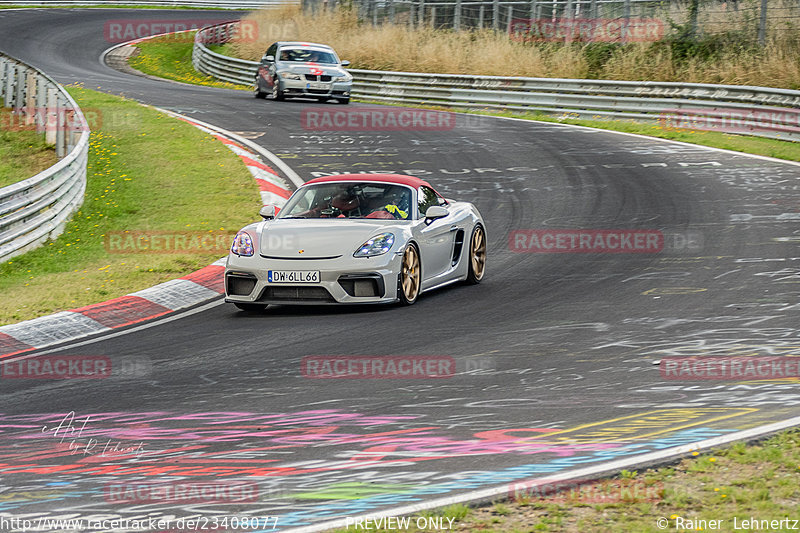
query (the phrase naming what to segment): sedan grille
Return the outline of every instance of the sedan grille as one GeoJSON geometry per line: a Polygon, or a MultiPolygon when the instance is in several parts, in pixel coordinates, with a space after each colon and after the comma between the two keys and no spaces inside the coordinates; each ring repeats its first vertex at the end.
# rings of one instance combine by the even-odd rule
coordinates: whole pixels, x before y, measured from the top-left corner
{"type": "Polygon", "coordinates": [[[305,76],[307,81],[314,81],[329,82],[332,80],[332,76],[328,75],[320,75],[306,74],[305,76]]]}

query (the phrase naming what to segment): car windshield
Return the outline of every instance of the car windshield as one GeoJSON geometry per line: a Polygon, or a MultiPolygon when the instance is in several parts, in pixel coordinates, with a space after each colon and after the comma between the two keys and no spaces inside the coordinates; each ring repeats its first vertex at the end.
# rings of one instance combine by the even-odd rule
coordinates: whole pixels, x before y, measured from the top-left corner
{"type": "Polygon", "coordinates": [[[333,182],[303,187],[293,194],[278,216],[279,219],[294,218],[347,218],[408,220],[411,216],[411,190],[403,186],[387,183],[371,183],[333,182]]]}
{"type": "Polygon", "coordinates": [[[339,64],[334,54],[330,52],[304,48],[288,49],[283,48],[280,52],[279,61],[300,62],[312,62],[328,64],[339,64]]]}

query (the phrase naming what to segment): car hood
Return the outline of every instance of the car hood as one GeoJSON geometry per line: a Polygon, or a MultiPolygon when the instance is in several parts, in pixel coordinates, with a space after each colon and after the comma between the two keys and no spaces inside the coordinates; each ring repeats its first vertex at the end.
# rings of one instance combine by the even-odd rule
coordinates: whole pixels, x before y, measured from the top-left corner
{"type": "Polygon", "coordinates": [[[360,245],[377,234],[389,231],[395,234],[395,248],[400,238],[401,228],[396,227],[401,223],[388,223],[384,220],[300,219],[278,219],[264,222],[260,234],[259,250],[261,255],[274,258],[299,259],[331,258],[353,254],[360,245]]]}
{"type": "Polygon", "coordinates": [[[278,62],[278,70],[288,70],[294,73],[301,74],[306,74],[340,76],[346,73],[345,69],[336,65],[328,64],[290,62],[284,61],[286,62],[278,62]]]}

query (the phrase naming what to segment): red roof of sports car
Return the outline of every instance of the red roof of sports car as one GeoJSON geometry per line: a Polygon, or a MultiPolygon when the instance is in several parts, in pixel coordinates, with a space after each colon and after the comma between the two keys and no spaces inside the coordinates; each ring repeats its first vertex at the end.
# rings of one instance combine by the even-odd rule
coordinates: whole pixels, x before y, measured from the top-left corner
{"type": "Polygon", "coordinates": [[[370,182],[393,183],[405,185],[417,188],[424,185],[425,186],[433,188],[429,183],[419,178],[405,175],[393,174],[340,174],[342,175],[326,176],[313,179],[305,183],[305,185],[326,182],[352,181],[365,182],[370,182]]]}

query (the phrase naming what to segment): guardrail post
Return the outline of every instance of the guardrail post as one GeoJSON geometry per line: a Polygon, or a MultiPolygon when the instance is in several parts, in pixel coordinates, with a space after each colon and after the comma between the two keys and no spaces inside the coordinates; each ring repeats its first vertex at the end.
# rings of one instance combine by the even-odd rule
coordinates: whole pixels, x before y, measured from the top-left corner
{"type": "Polygon", "coordinates": [[[394,23],[395,21],[395,5],[394,0],[388,0],[388,18],[390,23],[394,23]]]}
{"type": "Polygon", "coordinates": [[[767,11],[767,0],[761,0],[760,14],[758,34],[758,41],[761,46],[765,46],[766,42],[766,33],[767,11]]]}
{"type": "Polygon", "coordinates": [[[3,100],[3,106],[5,106],[5,93],[6,65],[7,61],[0,56],[0,100],[3,100]]]}
{"type": "Polygon", "coordinates": [[[4,97],[4,103],[6,108],[10,108],[14,106],[14,100],[15,94],[14,90],[15,72],[15,66],[10,60],[6,65],[5,75],[6,79],[4,97]]]}
{"type": "Polygon", "coordinates": [[[27,69],[21,65],[17,65],[15,72],[15,92],[14,103],[13,105],[15,113],[19,113],[20,109],[24,106],[25,98],[25,82],[24,84],[25,74],[27,69]]]}
{"type": "Polygon", "coordinates": [[[431,7],[431,27],[434,28],[436,27],[436,12],[437,8],[435,5],[431,7]]]}
{"type": "Polygon", "coordinates": [[[56,100],[57,104],[56,120],[57,118],[56,127],[56,154],[59,159],[66,155],[66,140],[65,136],[66,124],[65,102],[62,96],[59,93],[56,100]]]}
{"type": "Polygon", "coordinates": [[[408,25],[411,28],[413,28],[416,14],[415,9],[415,5],[413,1],[410,4],[409,10],[408,25]]]}
{"type": "Polygon", "coordinates": [[[531,21],[539,20],[538,19],[538,12],[537,14],[538,6],[538,1],[536,0],[531,0],[530,11],[530,17],[531,21]]]}
{"type": "Polygon", "coordinates": [[[47,97],[47,101],[45,119],[45,140],[47,144],[55,145],[57,141],[56,129],[57,127],[57,104],[57,88],[50,86],[46,90],[47,97]]]}
{"type": "Polygon", "coordinates": [[[508,13],[506,27],[506,33],[510,35],[511,33],[513,15],[513,11],[514,7],[512,3],[508,7],[508,13]]]}
{"type": "Polygon", "coordinates": [[[499,0],[493,0],[493,13],[492,30],[499,30],[500,16],[500,7],[499,0]]]}
{"type": "Polygon", "coordinates": [[[461,22],[462,0],[456,0],[455,7],[454,18],[454,22],[453,29],[460,32],[461,22]]]}
{"type": "Polygon", "coordinates": [[[46,114],[45,112],[47,103],[46,99],[47,93],[47,81],[43,78],[39,77],[37,80],[36,99],[36,129],[37,133],[43,133],[46,129],[46,114]]]}
{"type": "Polygon", "coordinates": [[[36,119],[36,112],[37,78],[36,73],[32,71],[28,71],[26,74],[26,99],[24,111],[25,115],[25,125],[30,125],[34,123],[36,119]]]}
{"type": "Polygon", "coordinates": [[[419,10],[418,15],[419,16],[418,21],[418,27],[421,27],[420,28],[424,26],[425,8],[425,0],[420,0],[419,10]]]}
{"type": "Polygon", "coordinates": [[[485,8],[484,4],[482,2],[479,7],[478,29],[483,29],[484,24],[485,8]]]}

